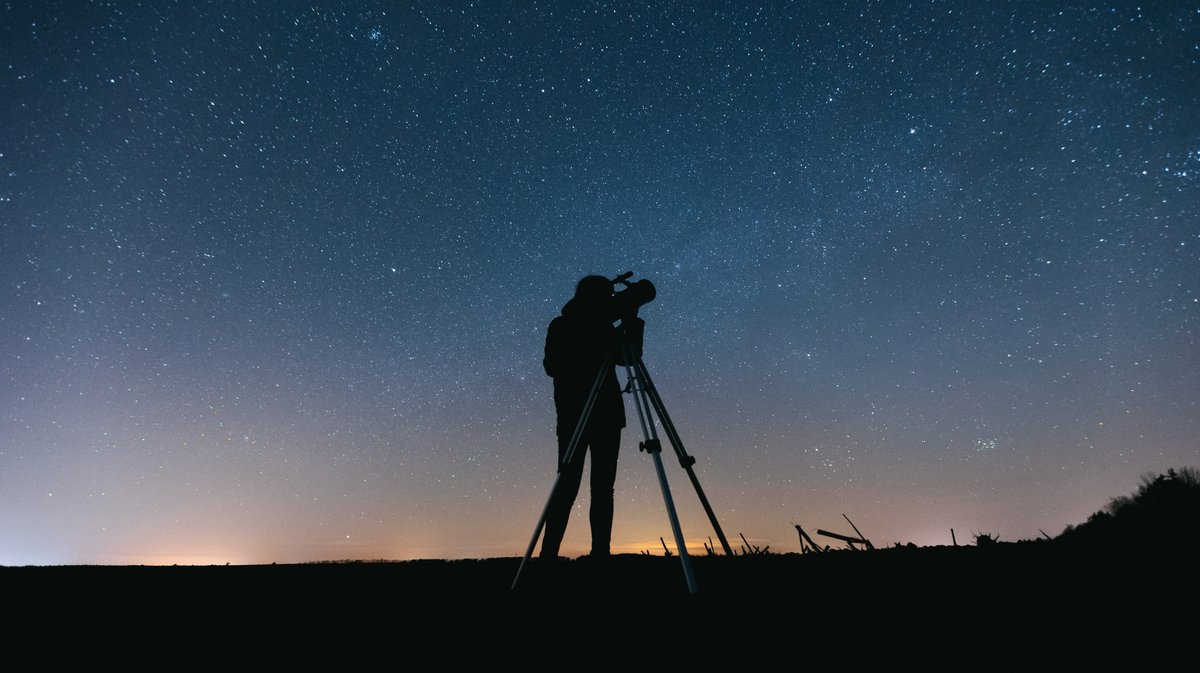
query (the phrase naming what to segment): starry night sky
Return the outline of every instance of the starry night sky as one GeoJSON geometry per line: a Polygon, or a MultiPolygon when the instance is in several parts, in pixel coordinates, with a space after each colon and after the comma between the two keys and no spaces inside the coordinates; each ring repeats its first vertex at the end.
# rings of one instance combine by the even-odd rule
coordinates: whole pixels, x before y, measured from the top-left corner
{"type": "MultiPolygon", "coordinates": [[[[792,523],[849,533],[843,512],[875,543],[945,544],[983,531],[1010,540],[1056,534],[1136,486],[1142,473],[1200,463],[1200,13],[1189,3],[835,3],[647,2],[308,3],[264,2],[12,2],[0,10],[0,564],[289,562],[334,559],[513,556],[522,553],[554,478],[552,381],[540,369],[545,330],[583,274],[633,271],[658,285],[658,300],[645,307],[647,363],[727,533],[780,552],[800,549],[792,523]]],[[[637,422],[624,432],[613,550],[656,550],[670,532],[650,459],[636,450],[637,422]]],[[[673,457],[666,462],[687,538],[697,548],[712,532],[673,457]]],[[[563,552],[588,551],[585,486],[563,552]]]]}

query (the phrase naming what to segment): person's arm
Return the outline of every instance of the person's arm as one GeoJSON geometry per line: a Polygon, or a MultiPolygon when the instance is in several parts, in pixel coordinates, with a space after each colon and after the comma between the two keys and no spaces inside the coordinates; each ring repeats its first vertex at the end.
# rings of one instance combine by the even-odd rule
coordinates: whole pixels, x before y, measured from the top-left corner
{"type": "Polygon", "coordinates": [[[543,368],[549,377],[558,377],[562,372],[562,365],[561,324],[559,318],[555,318],[548,327],[544,350],[543,368]]]}

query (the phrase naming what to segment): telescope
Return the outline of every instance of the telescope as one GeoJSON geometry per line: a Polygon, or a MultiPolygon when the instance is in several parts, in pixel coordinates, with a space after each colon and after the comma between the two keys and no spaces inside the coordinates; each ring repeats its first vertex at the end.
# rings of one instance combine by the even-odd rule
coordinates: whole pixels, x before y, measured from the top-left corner
{"type": "Polygon", "coordinates": [[[652,282],[646,279],[639,280],[631,283],[629,279],[634,272],[627,272],[619,275],[611,281],[614,287],[618,285],[624,285],[626,289],[614,292],[611,302],[610,313],[614,321],[629,316],[635,316],[638,309],[642,306],[654,300],[656,296],[656,289],[652,282]]]}

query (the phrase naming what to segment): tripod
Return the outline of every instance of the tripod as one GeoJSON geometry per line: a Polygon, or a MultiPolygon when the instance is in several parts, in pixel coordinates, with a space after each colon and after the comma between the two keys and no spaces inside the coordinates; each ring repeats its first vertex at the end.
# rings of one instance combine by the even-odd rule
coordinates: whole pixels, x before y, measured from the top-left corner
{"type": "MultiPolygon", "coordinates": [[[[661,445],[652,411],[656,413],[666,435],[689,478],[726,554],[732,556],[732,551],[694,471],[695,458],[687,453],[645,366],[639,347],[635,347],[623,320],[617,329],[617,342],[628,377],[628,381],[625,391],[633,394],[645,441],[639,443],[639,449],[648,453],[653,459],[686,582],[690,593],[694,593],[698,590],[661,457],[661,445]]],[[[616,351],[610,351],[599,370],[567,449],[562,463],[570,464],[583,434],[602,385],[616,359],[616,351]]],[[[531,557],[544,528],[551,503],[563,477],[560,470],[512,584],[514,590],[525,566],[531,557]]]]}

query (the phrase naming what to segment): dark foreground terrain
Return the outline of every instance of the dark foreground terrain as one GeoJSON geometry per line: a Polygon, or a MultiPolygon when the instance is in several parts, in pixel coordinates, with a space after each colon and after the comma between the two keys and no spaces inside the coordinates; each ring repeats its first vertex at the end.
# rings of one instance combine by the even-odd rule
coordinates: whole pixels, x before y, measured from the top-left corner
{"type": "Polygon", "coordinates": [[[343,670],[380,667],[449,670],[473,667],[600,670],[613,668],[677,670],[686,667],[789,668],[886,666],[906,670],[931,668],[1070,667],[1194,668],[1200,559],[1200,469],[1182,468],[1145,476],[1135,494],[1123,496],[1053,540],[1000,543],[981,535],[974,546],[693,558],[699,592],[688,593],[678,558],[623,556],[603,561],[531,562],[516,589],[510,588],[521,559],[189,567],[0,567],[4,643],[14,670],[80,665],[162,670],[304,667],[343,670]]]}
{"type": "Polygon", "coordinates": [[[815,554],[693,558],[699,593],[688,595],[678,558],[620,556],[601,563],[583,559],[550,564],[530,562],[516,591],[509,588],[520,559],[194,567],[46,567],[0,568],[12,643],[22,628],[75,631],[111,643],[143,638],[195,648],[198,657],[237,642],[261,654],[265,643],[290,658],[307,651],[360,653],[395,647],[397,658],[427,648],[450,663],[527,656],[535,663],[559,647],[576,648],[580,657],[618,657],[652,648],[656,660],[678,656],[714,663],[747,656],[849,658],[929,655],[944,647],[975,647],[1010,654],[1034,647],[1079,645],[1122,649],[1191,642],[1196,626],[1196,552],[1189,547],[1107,550],[1042,541],[972,547],[899,548],[815,554]],[[902,656],[896,647],[915,649],[902,656]]]}

